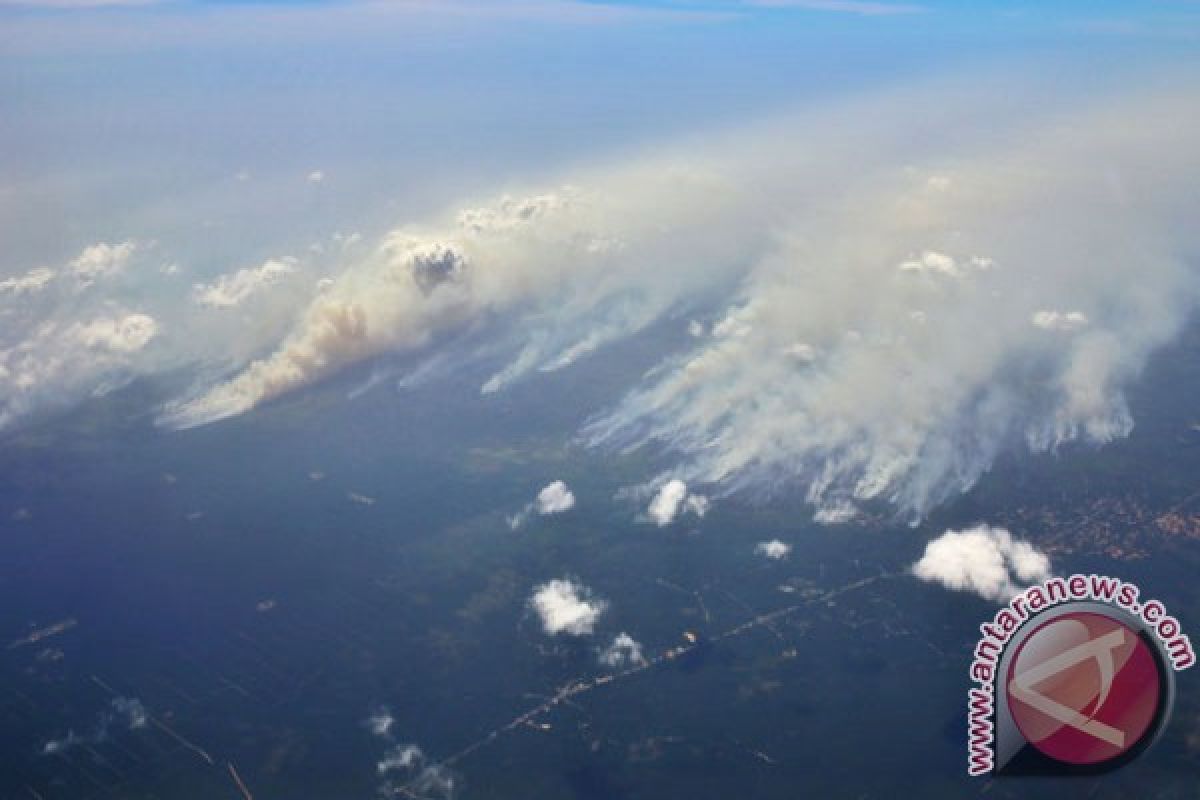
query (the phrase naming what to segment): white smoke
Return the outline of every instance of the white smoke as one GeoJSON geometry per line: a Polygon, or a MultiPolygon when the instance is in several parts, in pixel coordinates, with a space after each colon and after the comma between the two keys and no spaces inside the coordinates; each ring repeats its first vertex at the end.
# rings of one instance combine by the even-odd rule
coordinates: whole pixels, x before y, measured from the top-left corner
{"type": "MultiPolygon", "coordinates": [[[[1196,243],[1195,227],[1184,223],[1188,202],[1183,176],[1200,173],[1200,157],[1170,125],[1148,124],[1154,115],[1103,111],[1029,133],[1014,150],[988,148],[932,172],[918,168],[883,171],[868,183],[830,193],[824,208],[797,218],[774,250],[749,273],[738,297],[704,343],[671,363],[588,429],[593,442],[635,445],[648,439],[683,456],[673,474],[734,489],[799,484],[826,520],[865,502],[884,501],[913,518],[974,483],[1002,449],[1023,443],[1040,451],[1073,440],[1103,443],[1127,434],[1133,425],[1122,390],[1135,377],[1150,351],[1172,338],[1195,302],[1196,272],[1183,259],[1196,243]]],[[[1194,101],[1168,114],[1191,130],[1199,118],[1194,101]]]]}
{"type": "MultiPolygon", "coordinates": [[[[849,520],[862,505],[889,504],[912,519],[973,484],[1005,448],[1049,449],[1071,441],[1102,443],[1127,434],[1133,423],[1123,393],[1153,351],[1174,336],[1197,300],[1197,271],[1185,259],[1200,249],[1194,186],[1200,175],[1200,101],[1193,92],[1113,91],[1105,97],[976,79],[894,91],[708,138],[703,144],[675,142],[637,161],[576,171],[551,187],[470,203],[379,236],[374,246],[341,250],[321,290],[305,294],[300,307],[253,319],[225,319],[216,338],[210,313],[126,301],[88,307],[86,317],[51,314],[20,320],[0,357],[6,372],[34,378],[0,380],[1,424],[54,396],[79,397],[149,363],[112,349],[95,367],[77,370],[55,341],[70,326],[135,313],[170,322],[169,365],[201,361],[209,374],[233,366],[231,378],[203,385],[165,410],[164,422],[183,427],[229,417],[380,354],[435,348],[451,334],[488,327],[489,354],[506,357],[479,388],[489,394],[542,373],[586,368],[589,355],[672,314],[716,321],[689,327],[694,337],[584,431],[593,445],[656,447],[677,457],[669,473],[646,478],[656,488],[669,478],[731,490],[801,488],[821,521],[849,520]]],[[[132,240],[89,247],[58,272],[97,293],[145,249],[132,240]]],[[[0,302],[50,297],[59,280],[26,271],[5,280],[0,302]]],[[[220,306],[256,282],[235,273],[202,285],[220,306]]]]}
{"type": "Polygon", "coordinates": [[[707,170],[656,163],[652,170],[642,165],[595,177],[596,187],[587,192],[571,187],[518,200],[505,196],[489,204],[460,211],[430,225],[405,227],[386,234],[372,255],[341,274],[313,300],[294,329],[271,355],[253,362],[232,379],[168,410],[165,420],[179,427],[200,424],[246,411],[261,402],[325,377],[346,366],[384,352],[417,349],[486,315],[506,312],[520,314],[515,358],[480,388],[488,394],[533,371],[552,371],[569,366],[606,343],[642,329],[668,309],[685,289],[710,286],[713,271],[737,266],[750,244],[735,232],[720,231],[718,226],[750,211],[734,205],[738,190],[707,170]],[[653,268],[667,260],[697,264],[686,279],[653,268]]]}
{"type": "Polygon", "coordinates": [[[1050,559],[1026,541],[1014,539],[1008,530],[981,525],[964,531],[947,531],[940,537],[928,543],[921,559],[912,566],[914,575],[924,581],[935,582],[954,590],[971,591],[989,600],[1006,601],[1030,584],[1042,581],[1051,576],[1050,559]]]}

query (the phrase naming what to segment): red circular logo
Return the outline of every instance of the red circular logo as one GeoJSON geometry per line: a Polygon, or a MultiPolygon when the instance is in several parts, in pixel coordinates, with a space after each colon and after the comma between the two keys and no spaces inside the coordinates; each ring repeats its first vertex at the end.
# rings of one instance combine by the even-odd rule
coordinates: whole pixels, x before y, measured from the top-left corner
{"type": "Polygon", "coordinates": [[[1076,612],[1058,616],[1035,629],[1021,644],[1009,666],[1006,684],[1009,708],[1016,726],[1029,743],[1050,758],[1069,764],[1091,765],[1117,758],[1137,746],[1152,729],[1163,690],[1155,655],[1137,632],[1116,619],[1100,613],[1076,612]]]}

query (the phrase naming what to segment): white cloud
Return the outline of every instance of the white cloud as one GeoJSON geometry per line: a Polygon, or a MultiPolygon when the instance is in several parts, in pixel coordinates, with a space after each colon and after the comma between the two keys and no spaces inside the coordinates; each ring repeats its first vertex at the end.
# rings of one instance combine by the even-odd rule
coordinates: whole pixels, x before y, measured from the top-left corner
{"type": "Polygon", "coordinates": [[[134,313],[116,317],[96,319],[86,324],[78,324],[71,329],[73,336],[82,346],[94,350],[105,350],[116,353],[134,353],[144,348],[159,332],[159,326],[155,319],[145,314],[134,313]]]}
{"type": "Polygon", "coordinates": [[[675,478],[663,485],[652,499],[647,510],[648,515],[659,527],[668,525],[673,521],[685,498],[687,491],[686,483],[675,478]]]}
{"type": "Polygon", "coordinates": [[[599,661],[602,665],[616,669],[641,665],[646,663],[642,650],[642,646],[627,633],[621,632],[614,639],[611,644],[600,653],[599,661]]]}
{"type": "Polygon", "coordinates": [[[324,181],[325,175],[323,171],[319,170],[314,170],[307,175],[307,182],[314,184],[318,184],[324,181]]]}
{"type": "Polygon", "coordinates": [[[704,517],[710,507],[710,501],[706,496],[690,494],[684,502],[684,511],[691,513],[699,517],[704,517]]]}
{"type": "Polygon", "coordinates": [[[65,326],[52,321],[35,324],[21,340],[0,349],[0,429],[35,409],[61,405],[65,401],[87,392],[94,393],[122,383],[138,369],[148,345],[160,333],[157,321],[147,314],[116,312],[65,326]]]}
{"type": "Polygon", "coordinates": [[[535,513],[545,516],[567,512],[575,506],[575,495],[563,481],[556,480],[541,489],[533,502],[529,503],[520,511],[506,518],[511,530],[517,530],[535,513]]]}
{"type": "Polygon", "coordinates": [[[71,730],[64,736],[44,742],[40,751],[43,756],[60,755],[78,746],[99,744],[106,740],[113,725],[119,725],[130,730],[144,728],[149,720],[149,714],[139,699],[120,696],[113,698],[107,710],[101,712],[94,723],[90,732],[81,734],[71,730]]]}
{"type": "Polygon", "coordinates": [[[111,705],[114,713],[121,722],[131,729],[138,729],[143,728],[148,724],[149,715],[141,701],[136,698],[117,697],[113,699],[111,705]]]}
{"type": "Polygon", "coordinates": [[[390,737],[391,731],[394,725],[395,720],[390,710],[385,706],[380,706],[374,710],[364,723],[365,727],[374,735],[385,738],[390,737]]]}
{"type": "Polygon", "coordinates": [[[673,478],[662,485],[652,499],[647,509],[647,514],[654,523],[661,527],[669,526],[681,512],[691,513],[703,518],[709,507],[709,500],[703,495],[689,494],[686,482],[673,478]]]}
{"type": "Polygon", "coordinates": [[[533,221],[552,213],[563,209],[573,201],[568,189],[562,193],[549,193],[521,198],[516,198],[509,195],[502,196],[494,205],[462,210],[457,216],[458,224],[467,231],[479,234],[492,234],[509,232],[520,229],[533,221]]]}
{"type": "Polygon", "coordinates": [[[384,797],[441,798],[448,800],[454,796],[457,786],[456,778],[448,769],[436,764],[430,764],[421,748],[414,744],[398,744],[389,749],[377,763],[376,767],[378,775],[388,778],[380,788],[380,795],[384,797]],[[389,777],[396,772],[401,773],[400,780],[394,784],[389,777]]]}
{"type": "Polygon", "coordinates": [[[902,261],[897,268],[902,272],[921,274],[943,275],[950,277],[957,277],[962,274],[962,270],[954,258],[942,253],[927,250],[918,257],[902,261]]]}
{"type": "Polygon", "coordinates": [[[131,239],[117,244],[102,242],[86,247],[67,267],[81,286],[88,286],[101,278],[116,274],[122,271],[138,248],[138,244],[131,239]]]}
{"type": "Polygon", "coordinates": [[[538,615],[544,631],[548,636],[563,633],[579,636],[592,634],[596,623],[607,607],[607,602],[594,596],[591,590],[571,578],[552,580],[536,587],[528,603],[538,615]]]}
{"type": "Polygon", "coordinates": [[[377,764],[377,772],[382,775],[397,770],[407,770],[423,766],[425,762],[424,754],[419,747],[413,744],[397,745],[387,751],[377,764]]]}
{"type": "Polygon", "coordinates": [[[1033,325],[1044,330],[1062,331],[1067,332],[1079,330],[1086,326],[1088,322],[1087,316],[1079,311],[1062,312],[1049,310],[1040,310],[1033,314],[1031,320],[1033,325]]]}
{"type": "Polygon", "coordinates": [[[537,513],[544,515],[561,513],[572,509],[575,504],[575,496],[563,481],[557,480],[542,489],[536,498],[535,507],[537,513]]]}
{"type": "Polygon", "coordinates": [[[776,539],[757,544],[755,547],[755,553],[772,560],[780,560],[785,558],[790,554],[792,547],[781,541],[776,539]]]}
{"type": "Polygon", "coordinates": [[[852,503],[835,501],[819,507],[814,514],[814,521],[823,525],[833,525],[844,524],[853,520],[858,516],[859,511],[852,503]]]}
{"type": "Polygon", "coordinates": [[[940,537],[928,543],[921,559],[913,565],[913,573],[923,581],[940,583],[950,589],[973,592],[987,599],[1001,601],[1009,599],[1026,585],[1042,581],[1051,575],[1050,559],[1026,541],[1016,539],[1005,529],[981,525],[964,531],[947,531],[940,537]]]}
{"type": "Polygon", "coordinates": [[[277,282],[284,277],[296,271],[296,259],[289,257],[279,259],[269,259],[257,268],[244,268],[233,273],[220,276],[211,284],[195,284],[194,289],[195,302],[203,306],[218,309],[225,309],[238,306],[250,297],[277,282]]]}
{"type": "Polygon", "coordinates": [[[17,296],[28,294],[35,294],[46,288],[56,275],[54,270],[44,267],[33,269],[22,275],[11,278],[0,280],[0,294],[11,294],[17,296]]]}

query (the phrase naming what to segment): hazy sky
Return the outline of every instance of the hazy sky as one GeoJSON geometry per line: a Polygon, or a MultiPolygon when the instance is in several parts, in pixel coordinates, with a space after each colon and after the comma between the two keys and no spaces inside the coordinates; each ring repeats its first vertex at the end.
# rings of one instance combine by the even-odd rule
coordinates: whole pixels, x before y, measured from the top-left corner
{"type": "Polygon", "coordinates": [[[1195,50],[1200,8],[1185,0],[1162,2],[971,3],[737,2],[586,3],[561,1],[216,3],[79,0],[0,1],[0,237],[5,242],[4,273],[44,260],[62,260],[92,241],[135,235],[177,237],[206,262],[267,252],[291,239],[340,225],[388,224],[403,216],[452,202],[461,194],[662,141],[855,91],[972,69],[1009,69],[1047,61],[1048,78],[1071,70],[1082,83],[1102,83],[1149,62],[1167,62],[1195,50]],[[227,226],[220,248],[196,224],[227,226]],[[328,177],[318,193],[302,181],[314,169],[328,177]],[[238,173],[251,179],[231,186],[238,173]]]}

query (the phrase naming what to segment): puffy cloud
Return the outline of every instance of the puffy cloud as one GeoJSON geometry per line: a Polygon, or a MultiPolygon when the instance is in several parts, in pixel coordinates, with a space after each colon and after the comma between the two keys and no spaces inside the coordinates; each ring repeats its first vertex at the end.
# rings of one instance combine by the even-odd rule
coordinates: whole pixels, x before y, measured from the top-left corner
{"type": "Polygon", "coordinates": [[[390,710],[385,706],[380,706],[374,710],[364,722],[365,727],[374,735],[385,738],[390,736],[395,720],[390,710]]]}
{"type": "Polygon", "coordinates": [[[530,606],[538,615],[545,633],[550,636],[565,633],[575,636],[592,635],[596,623],[607,607],[607,602],[594,596],[590,589],[572,578],[553,579],[536,587],[528,602],[530,606]]]}
{"type": "Polygon", "coordinates": [[[1086,315],[1078,311],[1062,312],[1050,310],[1040,310],[1033,314],[1031,320],[1033,325],[1044,330],[1066,331],[1067,332],[1079,330],[1087,325],[1088,319],[1086,315]]]}
{"type": "Polygon", "coordinates": [[[602,665],[616,669],[640,665],[646,663],[642,650],[642,646],[627,633],[621,632],[613,639],[612,643],[599,653],[599,661],[602,665]]]}
{"type": "Polygon", "coordinates": [[[520,512],[508,517],[508,522],[511,529],[516,530],[526,522],[532,513],[536,513],[543,516],[567,512],[575,506],[575,495],[562,480],[556,480],[541,489],[533,502],[526,505],[520,512]]]}
{"type": "Polygon", "coordinates": [[[138,729],[146,726],[149,718],[148,713],[139,699],[135,698],[118,697],[113,699],[111,704],[113,711],[117,718],[130,729],[138,729]]]}
{"type": "Polygon", "coordinates": [[[950,277],[959,277],[963,272],[953,257],[944,254],[927,250],[917,258],[906,260],[899,264],[898,269],[902,272],[921,274],[943,275],[950,277]]]}
{"type": "Polygon", "coordinates": [[[575,504],[575,496],[564,482],[560,480],[556,480],[542,489],[535,500],[535,508],[538,513],[544,515],[560,513],[567,511],[573,508],[575,504]]]}
{"type": "Polygon", "coordinates": [[[755,547],[755,553],[772,560],[780,560],[786,557],[790,554],[792,547],[781,541],[776,539],[757,544],[755,547]]]}
{"type": "Polygon", "coordinates": [[[0,349],[0,429],[18,417],[40,407],[52,407],[83,392],[97,392],[108,386],[119,385],[135,371],[143,352],[160,331],[157,321],[145,313],[118,313],[64,326],[54,321],[43,322],[34,326],[22,340],[0,349]]]}
{"type": "Polygon", "coordinates": [[[252,296],[286,276],[296,271],[296,259],[289,257],[279,259],[269,259],[258,267],[241,269],[233,273],[220,276],[213,282],[208,284],[195,284],[194,289],[195,302],[203,306],[218,309],[224,309],[236,307],[252,296]]]}
{"type": "Polygon", "coordinates": [[[1005,529],[982,525],[962,531],[950,530],[927,544],[924,554],[913,566],[913,574],[923,581],[940,583],[950,589],[973,592],[987,599],[1001,601],[1007,600],[1027,585],[1045,580],[1052,573],[1049,558],[1025,541],[1016,539],[1005,529]]]}
{"type": "Polygon", "coordinates": [[[77,324],[71,328],[71,334],[85,347],[95,350],[106,350],[116,353],[134,353],[142,349],[157,335],[159,328],[155,319],[145,314],[134,313],[116,317],[97,319],[85,324],[77,324]]]}
{"type": "Polygon", "coordinates": [[[709,507],[709,500],[701,495],[689,494],[686,482],[674,478],[662,485],[652,499],[647,509],[647,516],[661,528],[671,524],[681,511],[691,513],[703,518],[709,507]]]}
{"type": "Polygon", "coordinates": [[[149,714],[139,699],[118,696],[112,700],[107,710],[101,712],[89,733],[80,734],[72,730],[62,737],[46,741],[40,751],[42,755],[51,755],[62,754],[77,746],[98,744],[106,740],[113,725],[119,725],[131,730],[144,728],[149,720],[149,714]]]}
{"type": "Polygon", "coordinates": [[[390,778],[379,788],[382,797],[437,798],[448,800],[454,796],[457,784],[455,777],[448,769],[436,764],[430,764],[421,748],[414,744],[398,744],[388,750],[376,764],[378,775],[390,778]],[[389,776],[397,772],[401,773],[400,782],[393,782],[389,776]]]}
{"type": "Polygon", "coordinates": [[[566,207],[572,200],[568,190],[563,193],[549,193],[521,198],[515,198],[510,195],[503,196],[492,206],[466,209],[458,213],[457,220],[461,228],[474,233],[498,233],[512,231],[526,225],[530,222],[566,207]]]}
{"type": "Polygon", "coordinates": [[[137,244],[133,239],[115,244],[102,242],[86,247],[69,265],[69,270],[81,286],[89,286],[98,279],[121,272],[137,249],[137,244]]]}
{"type": "Polygon", "coordinates": [[[859,513],[858,509],[852,504],[847,502],[833,502],[818,508],[814,515],[814,521],[823,525],[835,525],[847,523],[855,519],[859,513]]]}
{"type": "Polygon", "coordinates": [[[406,770],[423,765],[425,761],[424,755],[420,748],[412,743],[404,745],[397,745],[387,751],[377,764],[377,772],[382,775],[395,770],[406,770]]]}
{"type": "Polygon", "coordinates": [[[31,270],[22,275],[11,278],[0,280],[0,294],[9,294],[17,296],[28,294],[34,294],[43,290],[54,278],[56,274],[54,270],[46,267],[39,267],[31,270]]]}

